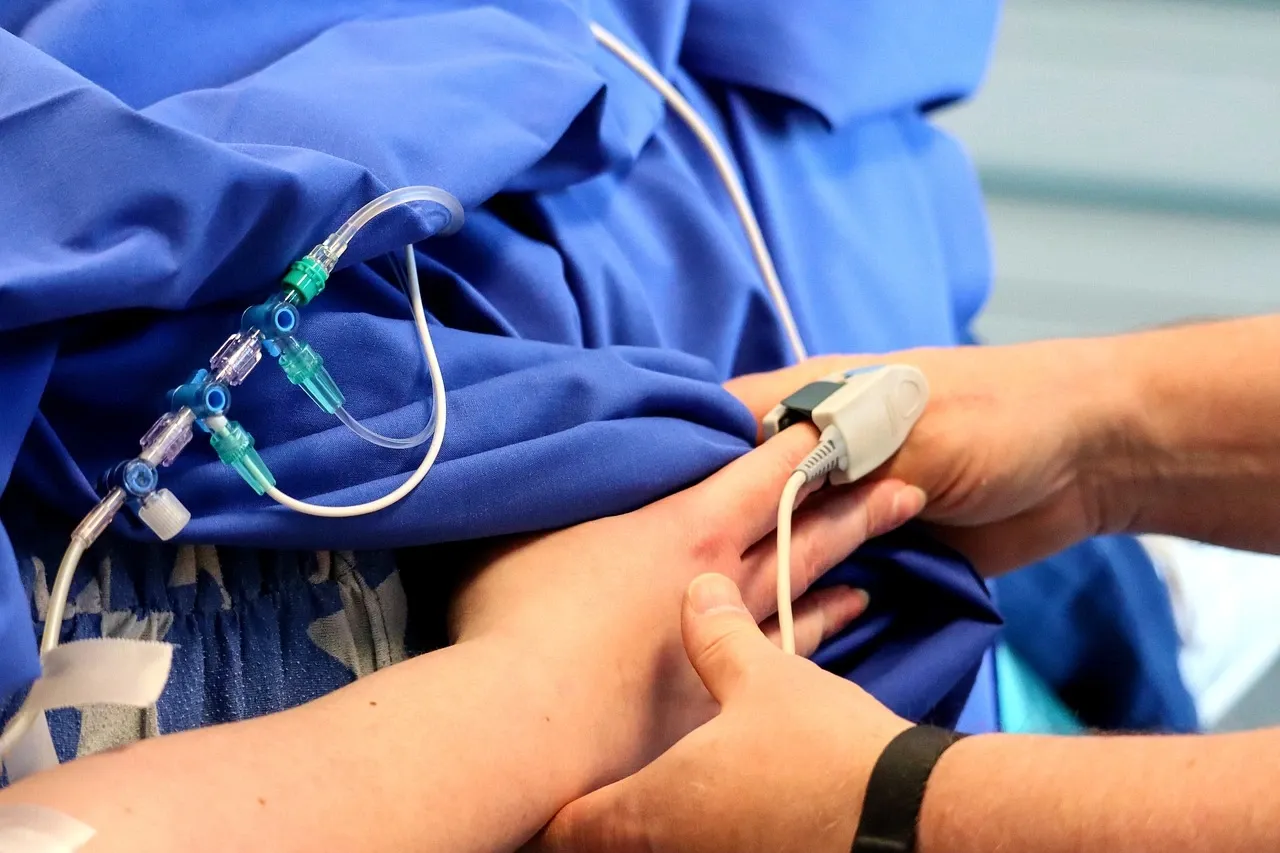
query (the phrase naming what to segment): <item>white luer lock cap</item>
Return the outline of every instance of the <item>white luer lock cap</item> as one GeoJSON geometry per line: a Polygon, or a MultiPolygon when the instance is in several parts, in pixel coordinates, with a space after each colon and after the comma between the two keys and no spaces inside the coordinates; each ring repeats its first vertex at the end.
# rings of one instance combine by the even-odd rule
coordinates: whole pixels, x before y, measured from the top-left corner
{"type": "Polygon", "coordinates": [[[191,516],[189,511],[169,489],[161,489],[147,496],[138,510],[138,516],[162,541],[171,539],[184,529],[190,520],[191,516]]]}

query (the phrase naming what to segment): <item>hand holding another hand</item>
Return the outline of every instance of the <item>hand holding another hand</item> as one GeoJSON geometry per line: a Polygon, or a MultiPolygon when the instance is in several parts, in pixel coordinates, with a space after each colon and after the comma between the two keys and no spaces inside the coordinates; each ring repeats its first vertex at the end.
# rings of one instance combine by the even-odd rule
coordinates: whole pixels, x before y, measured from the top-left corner
{"type": "Polygon", "coordinates": [[[901,451],[868,480],[898,479],[924,489],[929,503],[920,518],[933,524],[939,537],[969,557],[984,574],[995,575],[1027,564],[1090,536],[1124,529],[1129,510],[1121,501],[1124,492],[1112,487],[1125,478],[1124,425],[1115,416],[1126,409],[1117,399],[1126,391],[1114,378],[1110,341],[1056,341],[1007,347],[977,347],[914,350],[877,356],[833,356],[816,358],[783,370],[740,377],[725,384],[760,419],[779,401],[805,384],[836,371],[875,364],[908,363],[923,370],[932,388],[928,407],[901,451]]]}
{"type": "Polygon", "coordinates": [[[885,744],[909,726],[854,684],[827,673],[803,658],[784,655],[761,634],[733,583],[720,575],[703,575],[691,583],[682,608],[683,638],[690,663],[722,708],[718,716],[691,733],[639,773],[590,794],[564,808],[531,847],[531,853],[741,853],[844,853],[851,846],[868,777],[885,744]]]}
{"type": "MultiPolygon", "coordinates": [[[[596,765],[591,777],[595,788],[634,771],[716,712],[716,704],[691,669],[682,646],[677,616],[684,591],[693,577],[710,571],[726,575],[739,584],[752,619],[776,634],[776,557],[774,533],[778,497],[789,474],[817,440],[811,426],[795,427],[737,460],[702,483],[631,513],[599,520],[521,541],[494,556],[457,594],[452,612],[453,635],[461,642],[479,638],[505,638],[536,672],[545,672],[550,701],[582,735],[575,740],[596,765]]],[[[891,479],[864,486],[827,490],[809,495],[795,515],[792,590],[799,599],[796,610],[797,651],[810,655],[822,640],[841,630],[866,607],[863,593],[840,587],[805,593],[813,582],[871,537],[895,528],[921,509],[921,493],[891,479]]]]}

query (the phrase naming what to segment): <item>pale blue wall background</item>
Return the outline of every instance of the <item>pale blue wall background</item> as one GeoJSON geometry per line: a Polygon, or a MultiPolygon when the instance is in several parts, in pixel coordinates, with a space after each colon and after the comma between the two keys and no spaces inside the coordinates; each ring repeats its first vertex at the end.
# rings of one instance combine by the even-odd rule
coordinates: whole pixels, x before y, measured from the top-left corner
{"type": "Polygon", "coordinates": [[[965,139],[980,168],[989,197],[997,261],[997,287],[979,331],[993,341],[1115,331],[1197,315],[1236,314],[1280,310],[1280,0],[1008,0],[994,62],[985,87],[975,102],[945,115],[941,121],[965,139]]]}

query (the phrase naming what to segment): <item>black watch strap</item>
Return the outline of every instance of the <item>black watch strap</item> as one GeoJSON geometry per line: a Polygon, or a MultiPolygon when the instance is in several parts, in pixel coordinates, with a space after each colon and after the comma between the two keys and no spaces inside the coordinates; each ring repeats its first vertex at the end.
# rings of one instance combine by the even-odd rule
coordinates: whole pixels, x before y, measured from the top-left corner
{"type": "Polygon", "coordinates": [[[914,853],[917,827],[928,779],[941,754],[965,735],[943,729],[927,726],[915,726],[902,732],[889,743],[877,761],[869,778],[859,823],[850,853],[914,853]]]}

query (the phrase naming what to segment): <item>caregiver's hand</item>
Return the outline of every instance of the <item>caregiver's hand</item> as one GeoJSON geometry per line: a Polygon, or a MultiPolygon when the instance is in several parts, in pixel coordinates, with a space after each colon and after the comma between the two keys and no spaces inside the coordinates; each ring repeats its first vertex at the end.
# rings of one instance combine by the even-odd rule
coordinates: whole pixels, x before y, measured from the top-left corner
{"type": "MultiPolygon", "coordinates": [[[[775,610],[775,544],[773,534],[778,496],[788,475],[816,440],[811,426],[795,427],[737,460],[698,485],[626,515],[602,519],[523,542],[492,559],[456,596],[451,622],[458,641],[501,636],[515,642],[532,671],[546,672],[566,716],[580,734],[581,748],[601,763],[594,781],[601,785],[633,771],[715,713],[715,705],[689,666],[679,639],[678,606],[687,584],[702,572],[719,572],[739,583],[754,621],[767,620],[775,610]]],[[[921,493],[894,480],[866,486],[826,490],[807,498],[796,518],[793,588],[798,595],[870,537],[894,528],[921,509],[921,493]]],[[[797,607],[797,649],[807,654],[865,609],[865,595],[845,587],[805,594],[797,607]]],[[[770,618],[765,629],[777,630],[770,618]]]]}
{"type": "Polygon", "coordinates": [[[783,853],[843,853],[852,843],[867,779],[884,746],[908,725],[852,683],[824,672],[807,660],[782,654],[761,635],[732,582],[716,574],[696,578],[685,597],[682,616],[684,644],[693,667],[721,706],[721,713],[636,774],[565,806],[532,847],[539,853],[783,853]]]}
{"type": "Polygon", "coordinates": [[[939,536],[966,554],[988,576],[1016,568],[1097,533],[1119,531],[1128,520],[1128,508],[1117,504],[1115,484],[1126,477],[1125,425],[1116,415],[1126,409],[1119,399],[1126,387],[1117,378],[1111,340],[1059,341],[1014,346],[915,350],[878,356],[838,356],[817,358],[780,371],[742,376],[725,385],[761,419],[778,401],[805,384],[837,370],[879,363],[906,363],[920,367],[930,381],[931,395],[927,410],[900,453],[870,479],[891,476],[921,487],[929,498],[921,517],[937,526],[939,536]]]}

